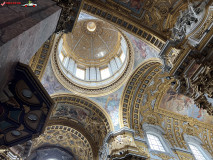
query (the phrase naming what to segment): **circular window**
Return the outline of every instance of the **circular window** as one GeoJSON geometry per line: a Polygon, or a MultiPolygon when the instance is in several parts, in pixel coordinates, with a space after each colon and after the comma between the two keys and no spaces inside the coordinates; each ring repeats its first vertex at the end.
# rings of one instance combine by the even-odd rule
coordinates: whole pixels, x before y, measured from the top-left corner
{"type": "Polygon", "coordinates": [[[72,33],[64,34],[57,35],[57,41],[54,53],[52,57],[52,64],[53,70],[55,74],[58,79],[68,90],[89,96],[96,96],[105,95],[110,93],[119,88],[124,83],[127,78],[128,74],[133,68],[133,54],[132,49],[130,43],[124,34],[118,29],[107,23],[100,20],[96,20],[84,20],[78,21],[72,33]]]}

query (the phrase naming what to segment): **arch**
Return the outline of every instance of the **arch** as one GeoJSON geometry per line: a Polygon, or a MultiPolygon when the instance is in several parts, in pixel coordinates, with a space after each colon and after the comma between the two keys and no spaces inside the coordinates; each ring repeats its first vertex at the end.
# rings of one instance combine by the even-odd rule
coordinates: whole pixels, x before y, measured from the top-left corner
{"type": "Polygon", "coordinates": [[[103,142],[108,133],[109,133],[115,130],[114,129],[111,118],[110,117],[106,111],[100,106],[91,100],[87,98],[73,94],[72,94],[60,93],[62,94],[57,94],[51,95],[55,103],[48,125],[55,125],[53,124],[65,125],[73,128],[77,130],[86,137],[90,144],[93,150],[94,156],[95,157],[97,156],[98,152],[98,151],[103,144],[103,142]]]}
{"type": "Polygon", "coordinates": [[[50,125],[46,127],[44,133],[37,138],[33,140],[32,147],[32,153],[40,148],[44,147],[48,147],[49,148],[50,146],[54,147],[58,147],[62,148],[70,153],[77,159],[89,160],[97,157],[97,152],[93,147],[92,149],[91,144],[88,140],[84,135],[84,134],[73,128],[68,126],[62,125],[55,123],[54,125],[50,125]]]}
{"type": "Polygon", "coordinates": [[[137,135],[141,129],[141,128],[139,120],[139,115],[140,103],[142,100],[143,95],[144,91],[146,88],[151,82],[155,75],[161,71],[161,63],[160,59],[156,58],[153,58],[146,61],[145,61],[134,71],[126,85],[124,90],[122,96],[120,103],[119,110],[120,121],[121,127],[127,127],[135,129],[137,135]],[[134,126],[138,125],[137,126],[137,127],[134,126]]]}
{"type": "Polygon", "coordinates": [[[55,107],[58,103],[63,102],[68,104],[70,103],[75,104],[79,104],[80,106],[89,108],[94,111],[100,116],[104,119],[101,119],[104,121],[108,132],[114,131],[114,127],[111,119],[107,112],[100,106],[95,102],[85,97],[76,95],[74,94],[68,93],[70,94],[65,93],[61,93],[59,94],[52,94],[51,97],[55,102],[55,107]]]}
{"type": "MultiPolygon", "coordinates": [[[[172,147],[170,143],[166,138],[164,135],[165,135],[165,130],[158,125],[154,125],[145,123],[142,126],[144,131],[146,135],[145,139],[148,141],[148,140],[147,134],[150,134],[156,136],[159,140],[164,149],[164,152],[173,157],[175,156],[175,155],[171,149],[172,147]]],[[[154,149],[151,149],[151,146],[149,146],[152,151],[154,149]]],[[[160,152],[162,152],[161,150],[160,152]]]]}
{"type": "Polygon", "coordinates": [[[195,156],[193,152],[191,147],[189,146],[192,145],[198,149],[200,153],[204,156],[205,159],[212,159],[212,157],[208,151],[203,148],[203,143],[201,139],[199,137],[195,136],[189,135],[185,133],[186,134],[183,134],[184,139],[187,144],[188,148],[192,151],[193,155],[195,156]]]}

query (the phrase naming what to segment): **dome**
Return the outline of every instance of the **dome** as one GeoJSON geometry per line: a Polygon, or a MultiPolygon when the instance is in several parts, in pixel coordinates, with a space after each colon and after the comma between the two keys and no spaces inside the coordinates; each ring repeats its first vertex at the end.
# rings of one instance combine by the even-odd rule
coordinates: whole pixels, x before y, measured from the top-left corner
{"type": "Polygon", "coordinates": [[[108,63],[111,59],[113,57],[117,54],[120,46],[120,40],[121,34],[111,25],[103,21],[97,20],[83,20],[78,22],[73,32],[68,34],[65,34],[62,36],[63,40],[63,45],[68,54],[68,56],[74,59],[80,64],[82,65],[91,66],[99,66],[108,63]]]}
{"type": "Polygon", "coordinates": [[[57,41],[55,45],[55,50],[52,59],[52,66],[56,76],[61,84],[70,91],[89,96],[96,96],[105,95],[110,93],[115,90],[123,84],[128,74],[133,67],[133,55],[132,48],[127,38],[121,31],[110,24],[106,22],[96,19],[86,19],[78,21],[72,33],[64,34],[57,34],[57,41]]]}

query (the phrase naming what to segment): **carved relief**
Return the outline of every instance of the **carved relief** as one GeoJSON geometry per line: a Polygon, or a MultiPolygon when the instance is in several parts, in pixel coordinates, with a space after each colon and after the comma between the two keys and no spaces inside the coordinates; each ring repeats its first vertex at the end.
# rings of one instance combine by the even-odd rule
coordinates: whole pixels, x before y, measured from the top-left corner
{"type": "MultiPolygon", "coordinates": [[[[152,83],[145,84],[145,79],[142,79],[139,75],[138,77],[134,77],[139,70],[139,68],[135,72],[125,88],[124,95],[128,95],[129,99],[125,98],[123,100],[123,121],[125,126],[132,118],[132,124],[130,127],[135,129],[138,136],[143,137],[142,128],[141,130],[137,123],[139,121],[141,126],[145,122],[147,123],[161,126],[161,128],[165,129],[165,138],[169,140],[169,141],[173,147],[178,147],[187,149],[187,146],[183,136],[184,133],[195,136],[199,137],[203,130],[208,129],[212,130],[212,125],[207,123],[201,122],[194,118],[190,118],[187,116],[185,116],[160,108],[160,104],[162,106],[168,105],[171,103],[170,107],[181,107],[183,102],[183,106],[187,106],[190,107],[191,101],[181,100],[185,97],[183,95],[179,95],[174,91],[164,97],[168,100],[164,100],[166,103],[161,104],[163,99],[163,95],[172,88],[176,87],[177,83],[173,84],[174,78],[165,73],[158,71],[155,75],[149,66],[150,74],[147,74],[144,69],[142,69],[143,64],[140,69],[145,72],[140,75],[145,75],[150,78],[151,78],[151,74],[155,76],[149,81],[152,83]],[[129,106],[128,102],[129,100],[134,102],[133,105],[132,115],[129,115],[127,111],[129,110],[128,107],[129,106]],[[141,104],[137,105],[140,101],[145,94],[147,96],[146,101],[142,106],[141,104]],[[135,92],[131,93],[131,89],[135,89],[134,83],[138,83],[139,86],[135,92]],[[137,110],[140,110],[140,116],[136,116],[137,110]],[[154,106],[150,105],[153,100],[155,100],[154,106]],[[176,103],[172,101],[176,99],[176,103]],[[134,99],[132,96],[134,93],[134,99]],[[138,135],[137,130],[139,133],[138,135]]],[[[207,142],[206,146],[209,146],[209,142],[207,142]]],[[[183,108],[178,108],[181,110],[183,108]]]]}
{"type": "Polygon", "coordinates": [[[178,156],[181,160],[194,160],[193,156],[191,154],[179,151],[176,151],[176,152],[178,156]]]}
{"type": "Polygon", "coordinates": [[[33,140],[33,143],[32,150],[35,150],[40,147],[45,146],[52,145],[56,145],[62,147],[66,149],[75,155],[77,159],[88,160],[92,160],[93,158],[93,152],[89,142],[88,141],[80,132],[70,127],[59,125],[54,125],[52,126],[48,126],[45,131],[44,134],[33,140]]]}
{"type": "Polygon", "coordinates": [[[175,158],[171,156],[167,155],[163,153],[158,153],[160,154],[154,153],[151,154],[154,155],[155,155],[161,158],[163,159],[161,160],[174,160],[175,158]]]}
{"type": "Polygon", "coordinates": [[[194,4],[190,3],[188,5],[188,9],[183,11],[180,11],[180,13],[179,17],[178,17],[173,29],[172,30],[172,36],[175,40],[180,39],[182,39],[191,32],[193,31],[193,30],[197,25],[202,18],[204,8],[205,10],[206,1],[202,2],[195,2],[194,4]]]}
{"type": "Polygon", "coordinates": [[[124,157],[126,157],[126,159],[136,158],[137,160],[140,157],[149,157],[149,153],[147,147],[144,143],[145,142],[135,141],[133,137],[130,133],[121,133],[118,135],[112,136],[109,141],[108,144],[108,146],[110,158],[117,158],[121,157],[125,159],[124,157]],[[131,155],[131,156],[135,155],[133,156],[135,157],[127,157],[131,155]]]}
{"type": "Polygon", "coordinates": [[[107,114],[102,110],[103,109],[93,102],[85,98],[74,95],[67,94],[61,95],[55,95],[53,98],[56,103],[54,108],[52,112],[51,119],[55,120],[60,119],[66,119],[69,123],[69,120],[72,120],[76,122],[83,127],[92,138],[98,147],[102,146],[103,141],[107,134],[108,133],[113,130],[112,129],[112,123],[110,119],[107,114]]]}

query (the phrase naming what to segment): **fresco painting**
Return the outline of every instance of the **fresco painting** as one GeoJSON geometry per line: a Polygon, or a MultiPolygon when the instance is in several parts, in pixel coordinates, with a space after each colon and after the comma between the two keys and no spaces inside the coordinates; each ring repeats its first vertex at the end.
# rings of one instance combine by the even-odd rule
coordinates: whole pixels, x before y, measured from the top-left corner
{"type": "Polygon", "coordinates": [[[151,58],[157,58],[159,53],[159,52],[152,47],[147,44],[141,40],[132,35],[128,34],[130,33],[124,32],[126,34],[130,41],[133,47],[135,56],[134,63],[134,68],[138,67],[143,61],[148,59],[151,58]]]}
{"type": "Polygon", "coordinates": [[[213,106],[213,98],[208,97],[208,95],[206,93],[205,96],[206,97],[208,102],[213,106]]]}
{"type": "Polygon", "coordinates": [[[192,99],[183,95],[177,93],[171,89],[170,88],[164,96],[163,97],[160,106],[160,108],[180,114],[186,116],[194,118],[202,122],[213,124],[213,117],[208,115],[208,113],[204,110],[197,107],[192,99]]]}
{"type": "Polygon", "coordinates": [[[114,0],[114,1],[119,3],[126,7],[127,8],[131,10],[135,13],[137,14],[141,12],[143,3],[143,0],[114,0]]]}
{"type": "Polygon", "coordinates": [[[122,94],[122,92],[124,88],[124,87],[123,85],[120,89],[113,93],[109,95],[101,97],[98,97],[90,98],[94,101],[103,107],[110,116],[113,124],[114,125],[114,129],[116,130],[120,129],[119,120],[119,105],[122,94]]]}
{"type": "MultiPolygon", "coordinates": [[[[100,97],[88,98],[94,101],[99,105],[103,107],[110,116],[114,126],[115,130],[116,130],[120,129],[119,120],[119,105],[124,86],[122,86],[122,87],[113,93],[110,94],[106,96],[100,97]]],[[[140,65],[143,61],[148,59],[151,58],[157,58],[159,53],[159,52],[141,40],[130,34],[124,31],[123,31],[129,39],[132,44],[134,51],[135,56],[134,61],[134,69],[140,65]]],[[[64,93],[72,93],[64,87],[59,82],[55,76],[52,69],[50,59],[49,61],[46,68],[45,73],[42,78],[41,82],[49,94],[64,93]]],[[[68,117],[71,116],[77,119],[80,118],[84,123],[84,117],[90,114],[82,110],[77,109],[71,109],[64,106],[61,106],[55,114],[54,112],[54,116],[61,116],[63,115],[68,117]]],[[[88,19],[94,19],[96,18],[85,13],[81,12],[79,16],[79,20],[88,19]]],[[[141,1],[126,1],[126,3],[130,6],[135,7],[140,4],[138,3],[141,1]]],[[[125,2],[124,0],[123,3],[125,2]]]]}
{"type": "Polygon", "coordinates": [[[59,104],[56,109],[55,108],[52,114],[52,117],[65,117],[74,119],[83,123],[84,125],[87,121],[87,117],[89,117],[91,113],[87,110],[79,107],[65,104],[61,103],[63,104],[59,104]]]}
{"type": "Polygon", "coordinates": [[[43,76],[41,80],[42,85],[43,85],[46,90],[50,95],[56,93],[60,93],[64,92],[69,93],[71,92],[69,91],[64,87],[62,86],[64,85],[61,85],[55,76],[52,69],[50,59],[47,64],[47,66],[43,76]]]}

